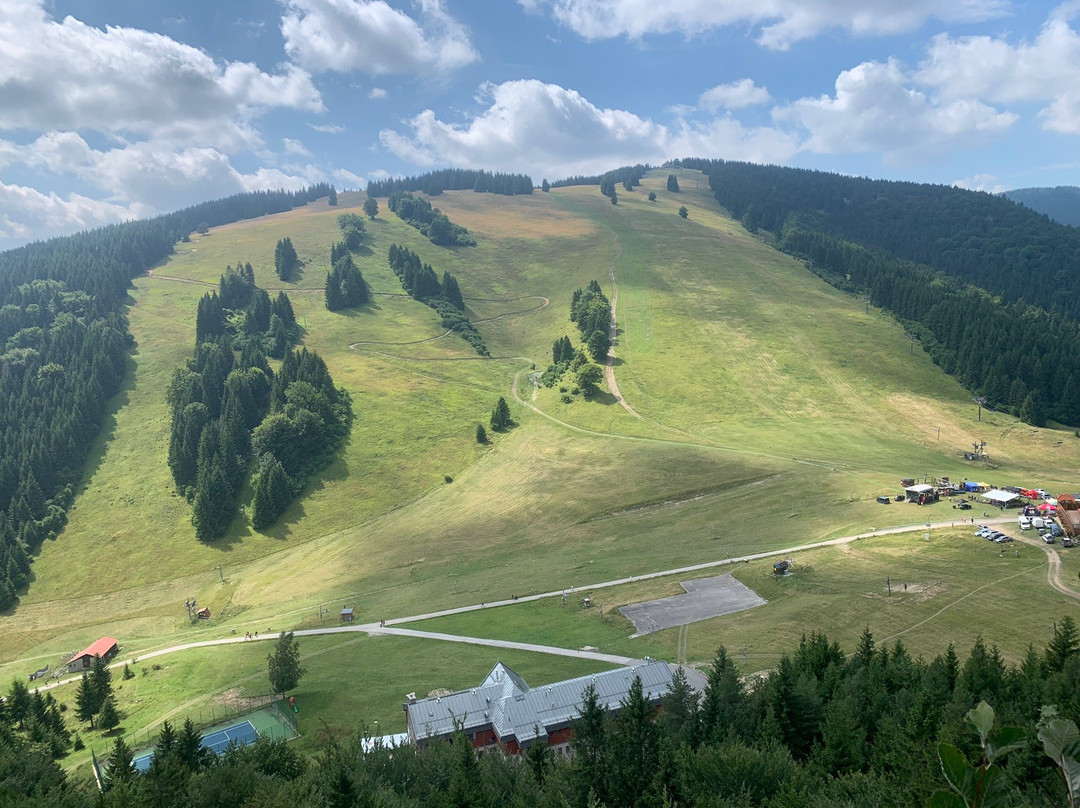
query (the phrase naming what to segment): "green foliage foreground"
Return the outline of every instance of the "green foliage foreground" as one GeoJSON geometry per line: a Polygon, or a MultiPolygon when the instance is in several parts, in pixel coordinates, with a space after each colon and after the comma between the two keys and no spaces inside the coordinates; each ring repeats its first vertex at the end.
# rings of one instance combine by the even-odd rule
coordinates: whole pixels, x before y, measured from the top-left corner
{"type": "Polygon", "coordinates": [[[878,648],[868,630],[850,655],[821,634],[808,637],[763,680],[741,681],[723,647],[707,670],[708,685],[700,704],[680,672],[659,713],[650,707],[636,680],[616,716],[606,715],[588,690],[567,759],[539,747],[527,751],[524,761],[492,753],[477,758],[464,736],[420,751],[368,745],[363,729],[347,740],[325,738],[310,761],[283,744],[264,741],[214,758],[192,749],[190,729],[163,731],[150,772],[139,776],[129,768],[130,750],[117,742],[103,797],[69,782],[26,728],[9,714],[0,732],[0,785],[8,805],[203,806],[505,805],[526,806],[759,806],[763,807],[965,805],[1049,806],[1066,804],[1073,789],[1078,745],[1075,719],[1080,707],[1080,655],[1075,624],[1066,617],[1049,647],[1042,654],[1031,648],[1019,667],[1006,667],[997,651],[978,641],[964,662],[950,648],[929,662],[912,658],[901,644],[878,648]]]}

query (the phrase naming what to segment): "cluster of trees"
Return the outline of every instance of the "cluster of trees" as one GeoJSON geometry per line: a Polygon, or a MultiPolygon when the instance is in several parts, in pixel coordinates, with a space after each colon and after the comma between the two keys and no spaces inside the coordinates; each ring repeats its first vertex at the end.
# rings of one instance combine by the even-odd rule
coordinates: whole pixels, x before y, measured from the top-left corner
{"type": "Polygon", "coordinates": [[[185,367],[175,370],[167,395],[172,417],[168,463],[178,490],[193,503],[192,520],[201,541],[223,537],[236,514],[237,500],[253,457],[257,459],[252,521],[258,530],[273,524],[302,486],[308,474],[340,446],[352,415],[348,395],[334,388],[324,363],[315,353],[289,351],[299,335],[291,303],[283,291],[272,302],[264,290],[256,288],[249,264],[237,269],[228,266],[220,284],[221,295],[211,292],[200,300],[197,317],[195,352],[185,367]],[[284,359],[276,375],[269,367],[267,353],[284,359]]]}
{"type": "Polygon", "coordinates": [[[83,673],[75,698],[76,706],[75,714],[78,720],[88,722],[94,729],[94,718],[98,718],[98,728],[105,731],[112,730],[120,724],[120,718],[111,682],[111,674],[104,660],[99,656],[95,656],[91,671],[83,673]]]}
{"type": "Polygon", "coordinates": [[[668,191],[675,193],[679,192],[680,190],[676,174],[669,174],[667,178],[667,182],[666,186],[668,191]]]}
{"type": "Polygon", "coordinates": [[[605,361],[610,345],[611,306],[596,280],[592,280],[585,290],[579,289],[573,293],[571,304],[570,320],[578,325],[582,338],[594,360],[598,362],[605,361]]]}
{"type": "MultiPolygon", "coordinates": [[[[564,336],[554,341],[552,349],[552,364],[547,367],[540,378],[540,383],[547,387],[552,387],[564,378],[568,372],[572,373],[575,386],[573,393],[582,392],[586,397],[590,397],[596,393],[603,376],[603,371],[599,366],[589,361],[583,349],[574,349],[568,336],[564,336]]],[[[572,401],[572,397],[564,394],[563,401],[568,404],[572,401]]]]}
{"type": "Polygon", "coordinates": [[[420,191],[430,196],[436,196],[447,190],[470,190],[508,195],[533,194],[533,183],[531,177],[521,174],[492,173],[481,170],[455,169],[444,169],[413,177],[394,178],[368,182],[367,193],[370,197],[390,195],[397,192],[420,191]]]}
{"type": "Polygon", "coordinates": [[[295,270],[299,267],[300,261],[290,237],[285,237],[277,242],[275,250],[275,271],[279,278],[285,282],[291,281],[295,270]]]}
{"type": "Polygon", "coordinates": [[[568,758],[554,755],[541,743],[529,748],[522,759],[493,754],[477,757],[465,735],[406,754],[366,742],[362,732],[346,740],[328,739],[311,759],[302,758],[284,744],[262,740],[218,757],[204,756],[175,765],[176,734],[163,732],[150,771],[140,776],[130,766],[130,749],[114,747],[105,794],[74,786],[45,752],[4,727],[0,732],[0,766],[11,805],[60,804],[66,806],[259,806],[426,805],[496,806],[501,805],[631,808],[662,806],[773,808],[902,808],[926,804],[947,785],[940,755],[948,753],[951,772],[958,754],[979,761],[983,743],[966,716],[981,701],[993,705],[1000,723],[1018,728],[1008,733],[1011,751],[995,763],[994,788],[998,805],[1051,806],[1070,804],[1065,781],[1040,739],[1055,721],[1066,726],[1080,715],[1080,639],[1071,618],[1065,617],[1045,651],[1030,649],[1018,665],[1006,665],[998,651],[978,639],[964,660],[951,647],[929,661],[912,657],[901,642],[879,647],[866,631],[851,655],[822,635],[805,636],[794,653],[783,655],[770,675],[747,685],[722,647],[706,670],[707,686],[700,702],[679,673],[659,712],[644,697],[640,681],[634,681],[615,716],[603,710],[594,690],[587,689],[568,758]]]}
{"type": "Polygon", "coordinates": [[[684,166],[707,170],[715,197],[750,229],[770,231],[777,247],[807,261],[808,268],[839,288],[862,295],[897,317],[920,341],[936,363],[995,408],[1009,411],[1040,427],[1049,419],[1072,426],[1080,425],[1080,277],[1069,269],[1080,259],[1080,233],[1003,198],[949,187],[868,180],[819,172],[718,161],[681,161],[684,166]]]}
{"type": "Polygon", "coordinates": [[[370,302],[369,290],[360,271],[355,265],[346,242],[339,242],[331,246],[331,270],[328,274],[325,289],[326,308],[332,312],[347,308],[354,308],[370,302]]]}
{"type": "Polygon", "coordinates": [[[441,282],[430,265],[422,262],[418,254],[406,248],[391,243],[388,257],[389,265],[410,297],[432,307],[440,315],[442,327],[458,332],[482,356],[490,356],[482,337],[468,318],[458,282],[452,274],[444,272],[441,282]]]}
{"type": "Polygon", "coordinates": [[[100,429],[108,399],[118,391],[125,372],[126,354],[132,342],[123,310],[131,280],[168,256],[178,242],[197,229],[287,210],[327,194],[329,186],[319,185],[298,192],[259,192],[208,202],[152,219],[113,225],[0,253],[0,611],[12,607],[30,579],[30,557],[44,540],[55,537],[63,527],[82,465],[100,429]]]}
{"type": "Polygon", "coordinates": [[[429,202],[408,192],[395,192],[389,195],[388,208],[406,222],[417,229],[433,243],[439,246],[475,246],[476,242],[471,237],[467,229],[450,221],[448,217],[437,208],[433,208],[429,202]]]}
{"type": "Polygon", "coordinates": [[[47,759],[59,758],[66,754],[72,744],[72,736],[65,724],[63,713],[66,709],[51,694],[38,691],[31,695],[23,679],[14,679],[2,703],[3,708],[0,712],[0,748],[5,737],[13,739],[32,748],[47,759]]]}
{"type": "MultiPolygon", "coordinates": [[[[354,213],[341,213],[338,218],[338,224],[343,236],[343,241],[348,250],[356,250],[360,248],[366,235],[366,226],[362,217],[354,213]]],[[[368,214],[372,219],[377,212],[377,203],[375,203],[375,213],[368,214]]],[[[367,201],[364,209],[368,208],[367,201]]],[[[368,201],[374,201],[369,197],[368,201]]]]}

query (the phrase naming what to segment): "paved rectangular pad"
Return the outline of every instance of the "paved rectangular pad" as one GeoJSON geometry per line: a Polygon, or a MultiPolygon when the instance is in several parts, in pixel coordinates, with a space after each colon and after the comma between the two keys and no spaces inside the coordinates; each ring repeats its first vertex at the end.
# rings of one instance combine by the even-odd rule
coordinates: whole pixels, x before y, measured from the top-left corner
{"type": "Polygon", "coordinates": [[[621,607],[620,612],[634,623],[636,636],[652,633],[663,629],[685,625],[714,617],[747,610],[768,602],[729,574],[719,576],[682,582],[686,594],[621,607]]]}

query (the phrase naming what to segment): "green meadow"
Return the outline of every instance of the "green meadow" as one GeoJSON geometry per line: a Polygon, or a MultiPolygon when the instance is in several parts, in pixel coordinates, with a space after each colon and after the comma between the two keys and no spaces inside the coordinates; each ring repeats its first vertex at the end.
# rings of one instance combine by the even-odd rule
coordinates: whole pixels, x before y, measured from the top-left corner
{"type": "MultiPolygon", "coordinates": [[[[126,656],[245,631],[317,626],[321,609],[354,606],[363,623],[549,591],[900,525],[954,519],[950,506],[877,505],[876,495],[895,492],[899,477],[947,476],[1075,490],[1080,444],[1071,432],[1032,429],[1001,413],[977,413],[969,394],[909,344],[899,323],[823,282],[734,223],[711,199],[701,174],[680,170],[681,194],[668,194],[660,170],[613,206],[591,186],[511,198],[468,192],[444,193],[433,202],[475,235],[476,248],[437,248],[382,207],[355,259],[374,295],[365,308],[330,314],[321,293],[340,212],[360,209],[362,194],[342,194],[337,209],[318,202],[290,212],[218,228],[178,245],[173,257],[134,282],[129,316],[135,341],[127,377],[89,462],[66,530],[35,559],[31,589],[0,625],[0,676],[21,676],[105,634],[119,638],[126,656]],[[351,394],[356,418],[347,445],[266,534],[255,532],[241,513],[223,540],[207,545],[195,540],[188,504],[175,494],[166,462],[169,425],[165,394],[171,374],[193,351],[195,306],[228,265],[250,261],[263,288],[288,290],[307,346],[324,357],[336,382],[351,394]],[[529,384],[530,373],[551,363],[551,343],[565,334],[581,343],[568,311],[572,292],[596,278],[611,295],[610,270],[619,289],[615,377],[636,418],[603,389],[594,401],[529,384]],[[392,242],[414,250],[439,273],[453,272],[493,359],[481,359],[461,337],[444,333],[433,310],[405,296],[385,259],[392,242]],[[283,285],[273,273],[274,245],[289,235],[304,265],[295,282],[283,285]],[[516,426],[478,446],[474,437],[500,395],[508,399],[516,426]],[[997,468],[966,463],[961,452],[984,439],[997,468]],[[189,625],[182,602],[194,595],[212,619],[189,625]]],[[[982,634],[1013,656],[1043,636],[1064,599],[1045,584],[1045,559],[1031,547],[1002,560],[960,531],[920,544],[912,535],[811,552],[795,577],[776,582],[757,564],[735,573],[770,601],[764,608],[634,640],[614,606],[680,592],[676,578],[612,589],[604,618],[542,602],[430,621],[438,630],[701,662],[721,644],[747,650],[746,669],[759,670],[812,629],[850,645],[866,625],[928,656],[982,634]],[[885,577],[927,582],[923,598],[881,595],[885,577]]],[[[372,666],[362,677],[353,663],[311,664],[304,683],[334,723],[391,720],[417,669],[452,674],[466,685],[500,656],[490,649],[378,638],[348,646],[372,666]]],[[[177,706],[219,696],[243,670],[257,690],[264,652],[238,663],[233,646],[163,657],[162,687],[128,717],[144,727],[177,706]],[[180,673],[196,663],[204,677],[180,673]]],[[[530,656],[528,679],[555,680],[574,667],[559,657],[530,656]]],[[[1065,580],[1075,580],[1079,563],[1065,557],[1065,580]]],[[[340,641],[304,639],[304,652],[340,641]]]]}

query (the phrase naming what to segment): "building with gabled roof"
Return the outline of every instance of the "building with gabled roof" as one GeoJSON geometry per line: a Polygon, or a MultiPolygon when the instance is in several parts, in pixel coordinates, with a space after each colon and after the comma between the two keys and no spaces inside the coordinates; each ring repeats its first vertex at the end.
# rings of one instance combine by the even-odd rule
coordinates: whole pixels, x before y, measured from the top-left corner
{"type": "Polygon", "coordinates": [[[640,677],[645,698],[655,705],[670,691],[673,676],[666,662],[647,660],[640,664],[531,688],[521,676],[499,661],[477,687],[449,694],[421,699],[410,698],[404,705],[409,742],[421,748],[434,740],[448,738],[460,727],[475,748],[482,750],[500,746],[509,754],[517,754],[537,742],[558,750],[565,749],[572,735],[572,725],[580,716],[584,692],[589,684],[595,688],[599,705],[610,713],[617,713],[635,677],[640,677]]]}
{"type": "Polygon", "coordinates": [[[117,640],[110,637],[102,637],[74,656],[68,663],[68,672],[78,672],[90,669],[93,665],[94,658],[99,656],[106,662],[116,655],[119,649],[117,640]]]}

